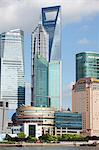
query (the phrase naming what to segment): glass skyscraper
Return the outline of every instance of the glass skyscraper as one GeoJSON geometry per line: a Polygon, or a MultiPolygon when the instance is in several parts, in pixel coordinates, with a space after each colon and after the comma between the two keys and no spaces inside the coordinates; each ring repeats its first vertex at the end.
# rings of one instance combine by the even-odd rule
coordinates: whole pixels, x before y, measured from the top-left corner
{"type": "Polygon", "coordinates": [[[32,95],[33,93],[32,98],[33,99],[32,104],[33,106],[42,107],[40,106],[44,107],[48,107],[49,106],[48,101],[48,63],[42,56],[38,55],[36,55],[34,59],[34,63],[33,76],[33,90],[32,95]]]}
{"type": "Polygon", "coordinates": [[[58,60],[58,62],[61,58],[61,7],[59,6],[53,6],[55,7],[50,7],[42,8],[42,25],[43,25],[45,30],[46,30],[49,36],[49,61],[54,60],[58,60]]]}
{"type": "Polygon", "coordinates": [[[41,23],[35,28],[35,29],[32,33],[32,59],[34,56],[35,55],[40,55],[48,61],[49,53],[49,36],[45,30],[41,23]],[[34,55],[33,54],[34,52],[34,55]]]}
{"type": "Polygon", "coordinates": [[[58,110],[60,110],[62,105],[61,102],[62,104],[62,62],[60,61],[51,61],[49,64],[49,89],[50,103],[50,107],[54,108],[58,110]]]}
{"type": "Polygon", "coordinates": [[[98,79],[99,79],[99,53],[91,52],[81,52],[83,53],[76,54],[76,81],[80,79],[81,78],[92,77],[98,79]]]}
{"type": "Polygon", "coordinates": [[[48,93],[50,100],[50,107],[52,107],[58,110],[62,109],[61,108],[62,94],[62,70],[61,53],[61,7],[59,6],[53,6],[55,7],[50,7],[42,8],[42,23],[45,29],[49,36],[49,86],[48,84],[49,90],[49,95],[48,93]]]}
{"type": "Polygon", "coordinates": [[[61,62],[61,27],[60,6],[53,6],[55,7],[50,7],[42,8],[42,21],[34,31],[32,34],[32,105],[35,106],[42,106],[53,107],[59,110],[61,106],[62,92],[62,87],[61,62]],[[37,65],[38,63],[39,60],[39,65],[37,65]],[[43,66],[43,67],[40,66],[44,65],[43,66]],[[38,57],[39,55],[39,59],[38,57]],[[39,70],[39,74],[38,72],[39,70]]]}
{"type": "Polygon", "coordinates": [[[2,106],[8,107],[8,109],[15,109],[19,106],[23,104],[25,104],[25,93],[24,76],[24,54],[23,50],[24,38],[24,32],[19,29],[15,29],[17,30],[10,30],[9,32],[5,32],[1,34],[0,35],[0,102],[2,106]]]}
{"type": "Polygon", "coordinates": [[[48,101],[48,60],[49,50],[48,52],[49,46],[49,36],[42,25],[40,23],[37,28],[32,32],[32,89],[31,94],[32,92],[32,98],[31,105],[33,106],[42,107],[40,106],[47,107],[49,106],[48,101]]]}

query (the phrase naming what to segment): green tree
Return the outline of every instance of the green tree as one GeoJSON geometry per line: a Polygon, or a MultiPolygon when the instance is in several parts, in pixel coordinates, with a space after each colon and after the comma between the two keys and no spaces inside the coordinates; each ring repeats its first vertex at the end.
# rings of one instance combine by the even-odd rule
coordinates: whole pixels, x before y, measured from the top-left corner
{"type": "Polygon", "coordinates": [[[33,142],[34,144],[37,140],[36,137],[30,136],[27,137],[28,142],[33,142]]]}
{"type": "Polygon", "coordinates": [[[64,134],[66,135],[58,136],[58,141],[83,141],[88,139],[87,137],[87,139],[81,136],[82,135],[74,134],[64,134]]]}
{"type": "Polygon", "coordinates": [[[55,142],[58,141],[58,136],[57,138],[54,134],[52,137],[53,137],[53,141],[55,142]]]}
{"type": "Polygon", "coordinates": [[[50,134],[46,134],[38,138],[43,142],[52,142],[53,140],[53,142],[57,141],[57,137],[56,136],[48,135],[50,134]]]}
{"type": "Polygon", "coordinates": [[[25,132],[21,132],[18,134],[18,138],[23,139],[27,136],[23,133],[25,132]]]}

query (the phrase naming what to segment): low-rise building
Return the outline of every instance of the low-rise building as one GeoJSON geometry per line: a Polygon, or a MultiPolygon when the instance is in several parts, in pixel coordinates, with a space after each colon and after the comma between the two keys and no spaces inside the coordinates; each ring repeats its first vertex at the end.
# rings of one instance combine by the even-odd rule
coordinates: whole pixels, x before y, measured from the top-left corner
{"type": "Polygon", "coordinates": [[[55,115],[55,135],[71,134],[80,134],[80,133],[82,129],[82,115],[77,113],[67,112],[56,112],[55,115]]]}
{"type": "MultiPolygon", "coordinates": [[[[38,107],[26,106],[22,106],[20,107],[16,110],[16,114],[13,118],[13,121],[14,125],[21,125],[25,123],[31,123],[36,124],[37,126],[42,128],[42,134],[44,134],[48,133],[52,135],[53,135],[54,131],[54,112],[55,112],[52,108],[44,107],[38,107]]],[[[26,124],[28,125],[30,124],[26,124]]]]}

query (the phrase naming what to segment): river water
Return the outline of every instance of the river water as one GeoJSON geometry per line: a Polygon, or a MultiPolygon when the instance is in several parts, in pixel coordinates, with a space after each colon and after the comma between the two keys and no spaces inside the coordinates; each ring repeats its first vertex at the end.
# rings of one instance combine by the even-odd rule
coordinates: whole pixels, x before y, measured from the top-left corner
{"type": "Polygon", "coordinates": [[[64,146],[60,147],[54,146],[56,147],[21,147],[23,148],[19,147],[9,147],[11,148],[3,147],[5,148],[1,147],[0,146],[0,150],[99,150],[99,147],[86,147],[88,146],[84,147],[66,147],[64,146]]]}

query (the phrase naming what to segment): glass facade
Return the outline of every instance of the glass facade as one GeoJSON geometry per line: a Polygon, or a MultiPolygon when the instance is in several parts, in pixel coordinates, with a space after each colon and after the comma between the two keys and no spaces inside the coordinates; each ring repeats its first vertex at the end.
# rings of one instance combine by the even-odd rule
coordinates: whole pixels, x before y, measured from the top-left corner
{"type": "Polygon", "coordinates": [[[33,55],[37,54],[40,55],[48,61],[49,53],[49,36],[42,25],[40,24],[39,24],[32,33],[32,57],[33,59],[33,55]]]}
{"type": "Polygon", "coordinates": [[[39,107],[44,106],[42,107],[47,107],[49,106],[48,101],[48,62],[45,60],[47,59],[45,59],[39,55],[37,55],[34,57],[33,68],[33,77],[32,82],[33,80],[32,86],[33,84],[32,98],[33,102],[32,100],[32,106],[36,106],[39,107]]]}
{"type": "Polygon", "coordinates": [[[46,32],[41,24],[39,24],[37,28],[32,32],[32,89],[31,94],[32,92],[32,98],[31,105],[33,106],[42,107],[40,106],[47,107],[49,106],[48,99],[48,57],[49,49],[48,51],[49,45],[49,36],[46,32]]]}
{"type": "Polygon", "coordinates": [[[61,69],[62,71],[62,65],[61,61],[51,61],[49,64],[49,92],[50,102],[50,106],[53,108],[57,108],[55,109],[60,110],[61,106],[62,97],[61,93],[62,89],[60,88],[62,88],[61,81],[62,81],[61,76],[62,78],[61,71],[62,73],[61,69]]]}
{"type": "Polygon", "coordinates": [[[15,109],[19,106],[23,104],[25,104],[25,93],[24,76],[24,58],[23,49],[24,39],[24,35],[23,31],[22,31],[18,29],[14,30],[10,30],[9,32],[7,32],[0,34],[0,101],[4,101],[3,102],[8,104],[8,108],[11,109],[15,109]]]}
{"type": "Polygon", "coordinates": [[[75,129],[82,129],[82,115],[77,113],[73,113],[69,112],[71,113],[67,112],[56,112],[55,115],[55,127],[59,128],[63,127],[61,128],[75,129]]]}
{"type": "Polygon", "coordinates": [[[81,78],[91,77],[99,79],[99,55],[98,53],[88,52],[81,52],[83,53],[76,54],[76,81],[80,79],[81,78]]]}
{"type": "Polygon", "coordinates": [[[50,7],[42,8],[42,23],[44,27],[44,28],[47,32],[49,36],[49,61],[52,60],[60,60],[61,58],[61,19],[60,21],[61,15],[60,17],[61,13],[60,6],[56,6],[54,7],[50,7]]]}

